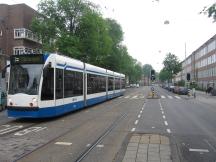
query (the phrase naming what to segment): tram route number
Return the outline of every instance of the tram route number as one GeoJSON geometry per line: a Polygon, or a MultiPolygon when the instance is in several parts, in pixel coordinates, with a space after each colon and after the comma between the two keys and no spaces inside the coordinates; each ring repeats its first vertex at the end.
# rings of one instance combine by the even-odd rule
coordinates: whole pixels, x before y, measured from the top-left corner
{"type": "MultiPolygon", "coordinates": [[[[48,127],[31,127],[17,132],[16,131],[14,135],[17,136],[22,136],[32,132],[38,132],[47,128],[48,127]]],[[[1,135],[15,131],[23,128],[23,125],[14,126],[8,125],[1,125],[5,128],[1,129],[0,130],[0,135],[1,135]]]]}

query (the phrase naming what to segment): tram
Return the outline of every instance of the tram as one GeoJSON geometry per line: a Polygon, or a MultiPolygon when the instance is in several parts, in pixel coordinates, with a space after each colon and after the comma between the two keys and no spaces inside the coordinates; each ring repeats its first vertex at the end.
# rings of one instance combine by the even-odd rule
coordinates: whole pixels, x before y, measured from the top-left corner
{"type": "Polygon", "coordinates": [[[89,106],[123,95],[125,91],[125,75],[82,62],[65,56],[53,53],[51,54],[17,55],[11,56],[11,63],[9,81],[9,86],[7,104],[7,113],[9,117],[20,118],[45,118],[57,116],[89,106]]]}

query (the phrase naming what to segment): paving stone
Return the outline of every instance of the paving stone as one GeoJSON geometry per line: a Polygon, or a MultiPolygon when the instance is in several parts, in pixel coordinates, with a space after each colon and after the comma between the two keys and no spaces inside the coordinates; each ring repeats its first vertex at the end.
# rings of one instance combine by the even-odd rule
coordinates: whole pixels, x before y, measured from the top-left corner
{"type": "Polygon", "coordinates": [[[147,154],[148,153],[144,154],[137,153],[137,158],[140,158],[147,159],[147,154]]]}
{"type": "Polygon", "coordinates": [[[127,151],[137,151],[138,147],[128,146],[127,149],[127,151]]]}
{"type": "Polygon", "coordinates": [[[153,144],[160,144],[160,139],[159,135],[153,135],[151,136],[150,137],[150,143],[153,144]]]}
{"type": "Polygon", "coordinates": [[[148,144],[150,140],[150,137],[148,136],[142,136],[140,140],[140,143],[148,144]]]}
{"type": "Polygon", "coordinates": [[[148,148],[148,144],[141,144],[140,142],[139,147],[139,149],[147,149],[148,148]]]}
{"type": "Polygon", "coordinates": [[[148,156],[159,157],[160,157],[160,154],[155,152],[148,152],[148,156]]]}
{"type": "Polygon", "coordinates": [[[153,148],[149,148],[148,151],[149,152],[155,152],[159,153],[159,148],[155,148],[157,147],[153,148]]]}
{"type": "Polygon", "coordinates": [[[148,161],[153,160],[157,160],[155,161],[159,160],[160,162],[160,156],[159,155],[157,156],[152,156],[148,155],[148,161]]]}
{"type": "Polygon", "coordinates": [[[172,160],[165,160],[161,159],[161,162],[172,162],[172,160]]]}
{"type": "Polygon", "coordinates": [[[147,162],[147,158],[138,158],[137,156],[136,162],[147,162]]]}
{"type": "Polygon", "coordinates": [[[129,143],[128,146],[131,147],[129,146],[138,147],[138,143],[129,143]]]}
{"type": "Polygon", "coordinates": [[[141,153],[147,153],[148,152],[147,149],[138,149],[138,151],[136,152],[141,153]]]}
{"type": "Polygon", "coordinates": [[[124,162],[136,162],[135,159],[128,158],[124,158],[123,161],[124,162]]]}
{"type": "Polygon", "coordinates": [[[149,147],[147,148],[159,148],[160,145],[158,144],[149,144],[149,147]]]}
{"type": "Polygon", "coordinates": [[[171,159],[170,155],[161,155],[160,153],[160,159],[166,160],[170,160],[171,159]]]}
{"type": "Polygon", "coordinates": [[[163,144],[170,144],[169,139],[169,138],[164,136],[160,136],[160,143],[163,144]]]}
{"type": "Polygon", "coordinates": [[[140,136],[139,136],[135,135],[137,136],[132,136],[130,140],[130,143],[139,143],[140,139],[140,136]]]}

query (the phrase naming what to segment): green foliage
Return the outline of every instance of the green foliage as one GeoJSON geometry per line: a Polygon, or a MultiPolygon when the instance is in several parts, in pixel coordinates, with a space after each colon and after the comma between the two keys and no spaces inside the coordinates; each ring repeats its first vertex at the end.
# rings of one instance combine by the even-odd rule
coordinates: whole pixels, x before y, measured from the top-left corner
{"type": "Polygon", "coordinates": [[[150,77],[150,72],[153,68],[150,64],[146,64],[144,65],[143,66],[143,72],[144,76],[149,77],[150,77]]]}
{"type": "Polygon", "coordinates": [[[164,68],[160,71],[159,76],[159,80],[163,82],[166,81],[170,80],[172,78],[172,74],[171,71],[169,71],[164,68]]]}
{"type": "Polygon", "coordinates": [[[165,58],[163,62],[165,70],[166,70],[170,72],[171,72],[172,76],[174,74],[176,74],[182,70],[182,66],[176,55],[169,53],[168,53],[165,58]]]}
{"type": "Polygon", "coordinates": [[[216,21],[216,3],[213,4],[209,7],[204,7],[204,9],[200,12],[206,14],[209,16],[207,17],[213,18],[214,22],[216,21]]]}
{"type": "Polygon", "coordinates": [[[180,86],[185,86],[185,81],[183,80],[181,80],[177,82],[177,85],[180,86]]]}
{"type": "Polygon", "coordinates": [[[92,64],[115,71],[123,73],[127,75],[131,81],[136,82],[141,78],[142,72],[142,65],[132,58],[129,54],[126,47],[122,45],[123,36],[123,32],[121,27],[115,20],[111,19],[104,19],[100,13],[97,7],[92,3],[86,0],[42,0],[38,6],[38,15],[33,19],[31,27],[34,32],[40,37],[42,41],[43,51],[51,52],[56,51],[63,54],[83,61],[92,64]]]}

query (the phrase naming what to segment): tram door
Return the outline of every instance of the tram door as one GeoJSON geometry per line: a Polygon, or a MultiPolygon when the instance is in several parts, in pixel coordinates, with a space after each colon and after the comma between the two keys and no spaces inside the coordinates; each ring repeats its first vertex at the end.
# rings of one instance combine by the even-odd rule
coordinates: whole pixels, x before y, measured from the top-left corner
{"type": "MultiPolygon", "coordinates": [[[[56,106],[63,106],[64,104],[64,97],[63,95],[64,89],[63,85],[64,81],[63,69],[60,69],[56,68],[55,83],[55,95],[56,93],[55,98],[56,99],[55,102],[56,106]]],[[[61,111],[61,112],[58,113],[61,113],[62,111],[63,110],[59,108],[55,109],[58,111],[61,111]]]]}

